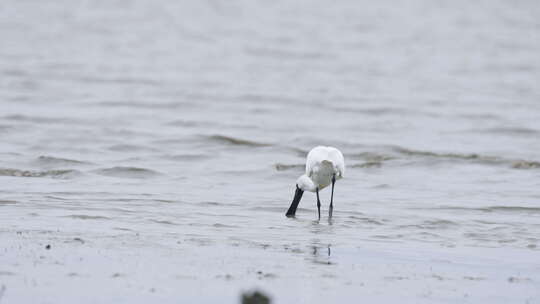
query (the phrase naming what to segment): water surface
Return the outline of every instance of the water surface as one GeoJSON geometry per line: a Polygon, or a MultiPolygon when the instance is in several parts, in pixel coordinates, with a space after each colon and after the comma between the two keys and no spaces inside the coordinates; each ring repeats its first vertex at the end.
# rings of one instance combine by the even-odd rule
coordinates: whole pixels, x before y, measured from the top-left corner
{"type": "MultiPolygon", "coordinates": [[[[326,303],[349,299],[395,302],[538,302],[540,227],[540,30],[540,6],[534,1],[463,1],[361,2],[285,1],[52,1],[4,1],[0,6],[0,266],[0,301],[24,303],[117,302],[236,302],[241,291],[260,286],[278,302],[326,303]],[[346,176],[336,184],[334,219],[316,221],[315,195],[305,194],[295,219],[284,218],[308,150],[319,144],[337,146],[346,157],[346,176]]],[[[322,191],[323,212],[326,216],[330,191],[322,191]]]]}

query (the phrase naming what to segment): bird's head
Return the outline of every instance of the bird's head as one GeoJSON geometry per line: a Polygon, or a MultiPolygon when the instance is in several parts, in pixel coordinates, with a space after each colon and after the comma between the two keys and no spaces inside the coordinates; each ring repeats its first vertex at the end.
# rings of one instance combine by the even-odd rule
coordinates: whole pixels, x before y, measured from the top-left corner
{"type": "Polygon", "coordinates": [[[304,192],[305,191],[312,191],[312,192],[316,190],[316,187],[312,180],[307,176],[305,175],[301,175],[303,176],[299,177],[296,183],[296,187],[294,197],[290,207],[287,212],[286,215],[288,217],[294,217],[296,210],[304,192]]]}
{"type": "Polygon", "coordinates": [[[297,188],[301,189],[302,191],[306,191],[315,192],[316,190],[316,186],[313,182],[311,178],[304,174],[297,179],[296,184],[297,188]]]}

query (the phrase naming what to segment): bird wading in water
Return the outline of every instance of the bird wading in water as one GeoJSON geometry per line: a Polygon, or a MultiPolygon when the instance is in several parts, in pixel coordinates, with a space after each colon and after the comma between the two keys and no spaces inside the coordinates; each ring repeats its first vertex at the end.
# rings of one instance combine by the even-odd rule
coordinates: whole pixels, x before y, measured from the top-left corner
{"type": "Polygon", "coordinates": [[[344,176],[345,166],[343,154],[337,149],[333,147],[317,146],[311,150],[308,154],[306,162],[306,170],[305,174],[299,177],[296,182],[296,188],[293,200],[286,214],[287,217],[294,217],[302,196],[305,191],[315,192],[317,197],[317,204],[319,220],[320,220],[320,209],[321,205],[319,195],[319,191],[332,184],[332,188],[329,212],[329,217],[332,218],[333,208],[333,198],[335,182],[344,176]]]}

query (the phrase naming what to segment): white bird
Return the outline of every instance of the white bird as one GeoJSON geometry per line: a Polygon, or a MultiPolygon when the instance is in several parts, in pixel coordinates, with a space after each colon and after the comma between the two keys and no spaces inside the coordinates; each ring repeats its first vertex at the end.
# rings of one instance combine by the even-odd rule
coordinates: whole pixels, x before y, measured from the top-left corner
{"type": "Polygon", "coordinates": [[[304,192],[305,191],[316,192],[317,196],[317,203],[319,219],[320,219],[320,206],[319,191],[331,184],[332,184],[332,191],[329,212],[329,217],[332,217],[333,209],[333,197],[335,181],[340,179],[344,176],[345,167],[344,158],[341,152],[337,149],[333,147],[317,146],[308,153],[306,163],[306,173],[298,178],[296,184],[296,191],[291,205],[286,214],[287,217],[293,217],[304,192]]]}

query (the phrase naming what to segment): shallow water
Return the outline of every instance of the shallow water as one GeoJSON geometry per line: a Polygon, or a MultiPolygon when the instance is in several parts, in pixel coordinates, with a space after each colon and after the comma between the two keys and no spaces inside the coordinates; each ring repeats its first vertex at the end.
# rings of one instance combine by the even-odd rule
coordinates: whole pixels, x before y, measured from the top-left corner
{"type": "Polygon", "coordinates": [[[4,1],[0,6],[0,302],[87,302],[236,302],[241,291],[259,286],[278,302],[329,303],[341,299],[399,302],[539,302],[540,271],[540,119],[540,5],[534,1],[456,1],[371,2],[339,1],[329,6],[325,2],[114,1],[4,1]],[[344,153],[348,171],[336,186],[334,219],[327,221],[328,189],[322,192],[324,219],[316,221],[315,195],[305,194],[295,219],[284,218],[308,150],[320,144],[337,146],[344,153]]]}

